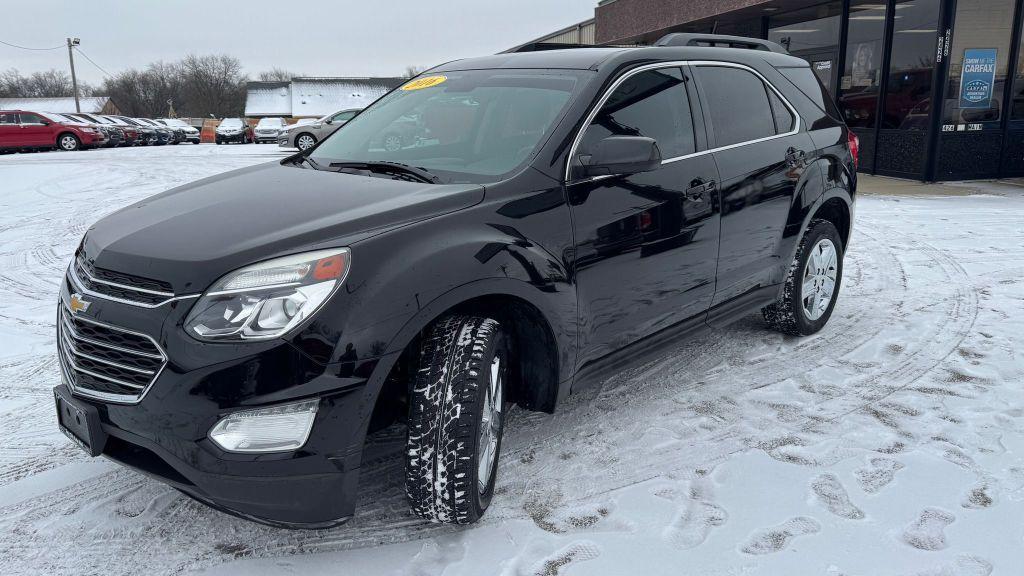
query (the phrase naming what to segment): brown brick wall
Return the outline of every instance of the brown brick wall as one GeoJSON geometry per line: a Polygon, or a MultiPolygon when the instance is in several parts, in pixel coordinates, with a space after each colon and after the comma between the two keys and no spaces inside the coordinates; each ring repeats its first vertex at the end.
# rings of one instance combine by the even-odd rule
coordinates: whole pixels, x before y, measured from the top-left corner
{"type": "Polygon", "coordinates": [[[601,44],[633,42],[645,34],[666,29],[693,21],[740,9],[768,3],[772,0],[617,0],[595,8],[596,27],[596,43],[601,44]]]}

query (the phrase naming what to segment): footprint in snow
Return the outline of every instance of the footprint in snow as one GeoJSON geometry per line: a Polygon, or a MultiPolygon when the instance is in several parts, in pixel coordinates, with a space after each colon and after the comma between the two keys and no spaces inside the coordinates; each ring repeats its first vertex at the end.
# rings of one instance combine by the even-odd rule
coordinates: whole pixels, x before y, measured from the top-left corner
{"type": "Polygon", "coordinates": [[[864,518],[864,513],[852,503],[845,488],[834,474],[827,473],[820,475],[814,479],[811,485],[812,490],[820,503],[833,514],[840,517],[853,520],[864,518]]]}
{"type": "Polygon", "coordinates": [[[518,574],[522,576],[558,576],[565,566],[594,559],[600,556],[600,549],[597,544],[586,540],[578,540],[571,543],[541,559],[525,570],[519,569],[518,574]]]}
{"type": "Polygon", "coordinates": [[[917,520],[905,529],[902,537],[904,542],[918,549],[932,551],[944,549],[947,545],[944,533],[944,529],[956,519],[954,515],[936,508],[927,508],[922,511],[917,520]]]}
{"type": "Polygon", "coordinates": [[[892,482],[897,471],[901,470],[904,466],[899,462],[890,458],[876,457],[869,460],[870,466],[857,469],[854,473],[863,490],[868,493],[875,493],[892,482]]]}
{"type": "Polygon", "coordinates": [[[811,517],[795,517],[777,526],[767,528],[753,534],[748,542],[741,548],[742,552],[749,554],[769,554],[784,550],[793,539],[799,536],[817,533],[821,528],[820,524],[811,517]]]}
{"type": "Polygon", "coordinates": [[[723,525],[728,517],[725,510],[711,501],[710,487],[700,482],[694,482],[687,495],[682,495],[671,489],[657,491],[654,495],[674,501],[679,507],[673,519],[662,533],[663,538],[674,547],[681,549],[691,549],[701,544],[706,540],[713,528],[723,525]]]}
{"type": "Polygon", "coordinates": [[[954,561],[935,568],[913,573],[913,576],[989,576],[993,570],[992,564],[985,560],[976,556],[966,555],[960,555],[954,561]]]}

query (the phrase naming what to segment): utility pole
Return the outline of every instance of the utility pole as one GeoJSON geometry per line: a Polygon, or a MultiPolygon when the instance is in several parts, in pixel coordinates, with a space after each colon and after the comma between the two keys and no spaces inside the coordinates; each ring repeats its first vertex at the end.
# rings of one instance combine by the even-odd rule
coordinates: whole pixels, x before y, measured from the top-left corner
{"type": "Polygon", "coordinates": [[[67,38],[67,43],[73,88],[73,92],[76,106],[76,112],[81,112],[79,100],[79,96],[77,84],[77,80],[75,71],[73,53],[73,47],[80,44],[80,38],[71,38],[67,38]]]}

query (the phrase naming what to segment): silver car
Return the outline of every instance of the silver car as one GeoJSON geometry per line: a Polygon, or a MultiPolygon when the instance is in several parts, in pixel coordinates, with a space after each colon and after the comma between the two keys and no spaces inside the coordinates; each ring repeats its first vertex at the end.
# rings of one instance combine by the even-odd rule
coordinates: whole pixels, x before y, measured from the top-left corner
{"type": "Polygon", "coordinates": [[[298,123],[284,131],[278,137],[278,145],[284,147],[293,147],[303,150],[307,150],[323,139],[330,135],[358,113],[362,109],[346,109],[323,117],[309,123],[303,124],[298,123]]]}
{"type": "Polygon", "coordinates": [[[254,138],[256,143],[271,143],[277,141],[280,134],[288,127],[287,122],[284,118],[273,118],[267,117],[259,120],[254,129],[254,138]]]}

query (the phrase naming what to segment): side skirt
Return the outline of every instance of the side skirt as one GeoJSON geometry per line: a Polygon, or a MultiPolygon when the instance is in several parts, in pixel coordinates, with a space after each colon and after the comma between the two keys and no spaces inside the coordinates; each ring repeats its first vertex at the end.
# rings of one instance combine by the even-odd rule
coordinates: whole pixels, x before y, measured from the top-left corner
{"type": "Polygon", "coordinates": [[[628,368],[661,358],[687,339],[697,336],[711,329],[723,328],[759,310],[777,299],[781,285],[773,285],[766,287],[759,287],[728,301],[723,302],[707,311],[662,330],[588,363],[580,368],[574,376],[570,393],[576,393],[598,385],[628,368]]]}

